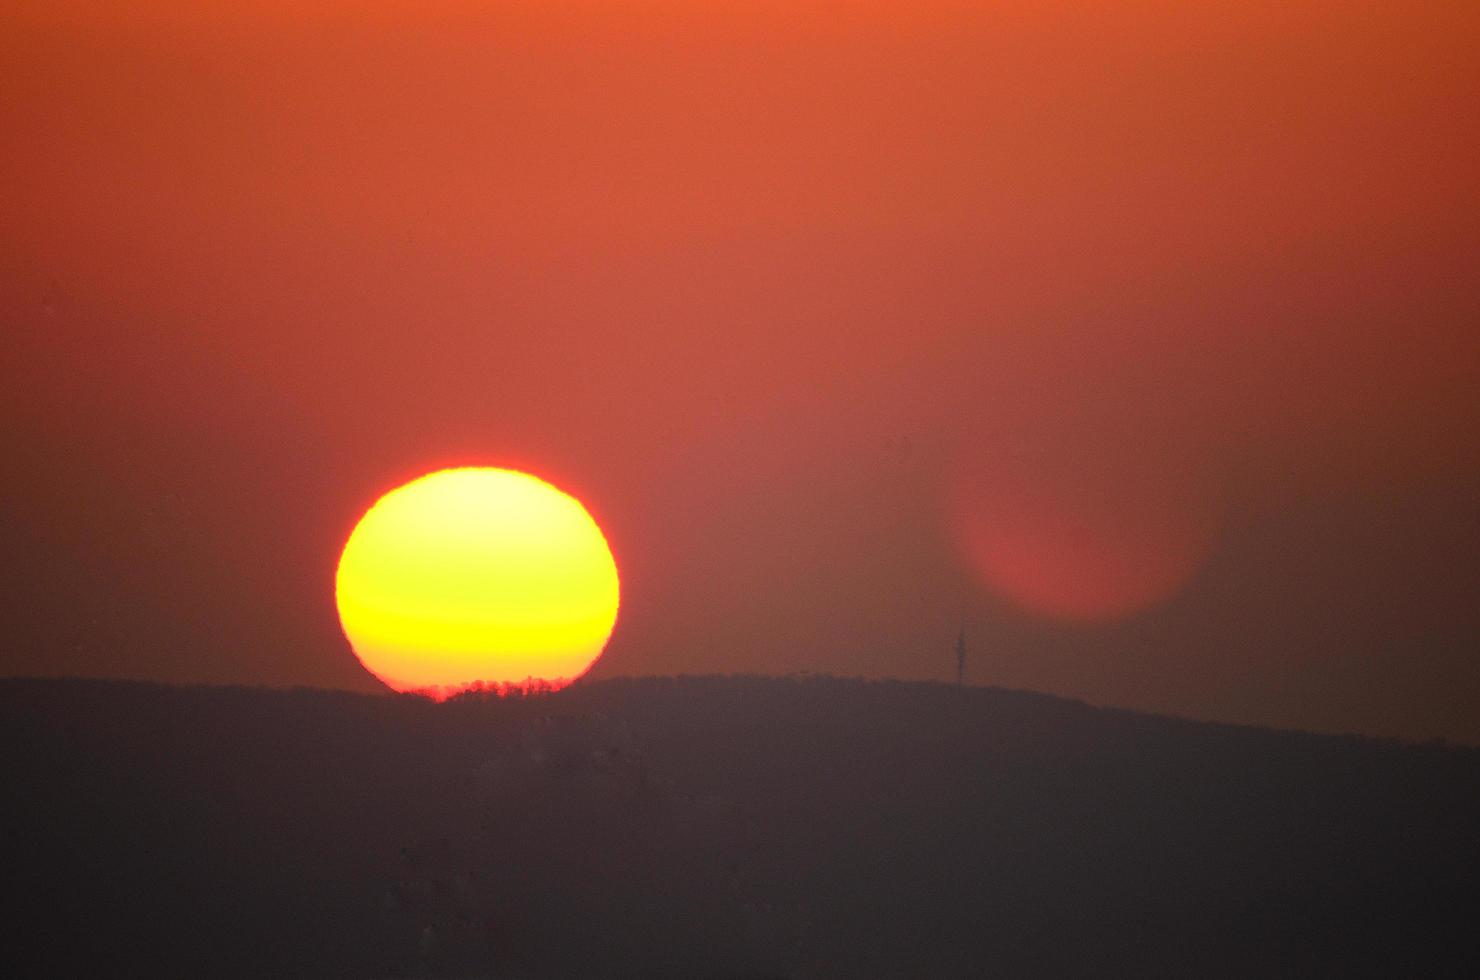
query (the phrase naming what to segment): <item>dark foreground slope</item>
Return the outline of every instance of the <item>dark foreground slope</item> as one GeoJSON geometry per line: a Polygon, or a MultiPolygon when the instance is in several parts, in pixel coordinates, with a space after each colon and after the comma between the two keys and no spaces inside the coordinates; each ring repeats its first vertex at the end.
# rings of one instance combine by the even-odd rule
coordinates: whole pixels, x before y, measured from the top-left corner
{"type": "Polygon", "coordinates": [[[579,686],[556,696],[434,705],[414,698],[76,681],[0,681],[5,917],[0,973],[10,976],[966,977],[1475,975],[1480,899],[1480,752],[1200,724],[1106,710],[1030,694],[918,684],[739,678],[617,681],[579,686]]]}

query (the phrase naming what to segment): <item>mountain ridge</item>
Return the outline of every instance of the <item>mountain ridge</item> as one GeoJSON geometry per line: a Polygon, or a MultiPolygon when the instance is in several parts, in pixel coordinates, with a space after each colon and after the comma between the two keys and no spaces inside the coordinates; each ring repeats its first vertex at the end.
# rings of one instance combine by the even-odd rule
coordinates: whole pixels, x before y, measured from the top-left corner
{"type": "Polygon", "coordinates": [[[1477,953],[1469,924],[1480,905],[1480,749],[1192,721],[1004,689],[821,677],[693,676],[603,679],[550,695],[447,701],[330,691],[95,680],[0,679],[0,761],[8,787],[6,848],[26,937],[0,957],[31,973],[76,973],[108,965],[215,976],[764,977],[1048,976],[1463,975],[1477,953]]]}

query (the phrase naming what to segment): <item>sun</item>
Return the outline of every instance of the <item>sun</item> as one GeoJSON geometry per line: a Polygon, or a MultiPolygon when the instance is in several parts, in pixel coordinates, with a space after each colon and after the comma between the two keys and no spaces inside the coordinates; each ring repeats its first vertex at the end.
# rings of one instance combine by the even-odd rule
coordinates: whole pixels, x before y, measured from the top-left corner
{"type": "Polygon", "coordinates": [[[516,470],[480,467],[438,470],[389,492],[368,509],[348,538],[336,572],[336,601],[343,630],[363,666],[393,690],[423,692],[439,699],[479,685],[521,685],[537,681],[558,688],[581,676],[601,654],[615,624],[619,603],[619,578],[614,558],[599,527],[579,501],[544,481],[516,470]]]}

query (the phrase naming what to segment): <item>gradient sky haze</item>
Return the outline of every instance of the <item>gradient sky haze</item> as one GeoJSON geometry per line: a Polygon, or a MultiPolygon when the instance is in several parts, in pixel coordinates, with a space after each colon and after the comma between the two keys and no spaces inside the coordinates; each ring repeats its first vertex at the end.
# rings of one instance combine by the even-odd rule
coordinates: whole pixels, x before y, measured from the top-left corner
{"type": "Polygon", "coordinates": [[[481,464],[526,468],[579,496],[606,530],[624,577],[621,621],[596,674],[812,671],[946,680],[957,630],[966,623],[972,680],[1199,718],[1480,742],[1480,111],[1480,7],[1471,2],[781,3],[284,3],[24,3],[0,14],[0,292],[6,505],[0,515],[5,637],[0,672],[377,689],[340,636],[331,592],[338,551],[362,512],[387,489],[439,466],[481,464]],[[1030,565],[1089,617],[1034,607],[983,570],[960,501],[975,492],[1031,539],[1011,543],[1008,578],[1030,565]],[[1075,563],[1136,546],[1167,567],[1146,579],[1156,601],[1111,596],[1075,563]],[[1040,512],[1051,498],[1076,515],[1060,528],[1040,512]]]}

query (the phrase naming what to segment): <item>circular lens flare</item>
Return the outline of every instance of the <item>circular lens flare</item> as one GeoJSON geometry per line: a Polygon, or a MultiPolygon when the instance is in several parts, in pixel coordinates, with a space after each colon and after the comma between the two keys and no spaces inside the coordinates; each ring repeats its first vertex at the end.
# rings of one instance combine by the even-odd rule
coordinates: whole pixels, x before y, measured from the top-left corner
{"type": "Polygon", "coordinates": [[[542,480],[520,471],[494,468],[462,468],[433,472],[387,493],[366,512],[345,544],[336,575],[336,600],[343,631],[366,669],[394,690],[420,692],[439,698],[477,687],[562,687],[586,672],[601,653],[614,627],[620,601],[616,563],[598,526],[579,501],[542,480]]]}
{"type": "Polygon", "coordinates": [[[952,515],[957,542],[972,573],[987,588],[1029,612],[1063,620],[1087,622],[1113,621],[1138,613],[1171,597],[1196,573],[1214,544],[1220,521],[1219,497],[1192,461],[1130,441],[1087,442],[1057,433],[1028,447],[989,439],[971,445],[960,456],[954,477],[952,515]]]}

